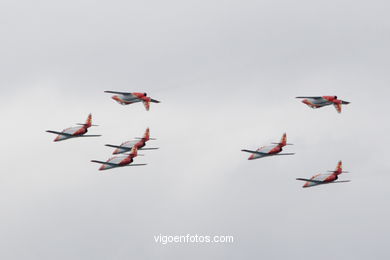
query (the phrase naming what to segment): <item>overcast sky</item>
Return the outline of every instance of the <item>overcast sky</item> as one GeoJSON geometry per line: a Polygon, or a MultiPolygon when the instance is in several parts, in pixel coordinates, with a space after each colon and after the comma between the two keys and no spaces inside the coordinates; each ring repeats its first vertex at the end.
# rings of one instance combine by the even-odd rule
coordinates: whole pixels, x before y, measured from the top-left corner
{"type": "Polygon", "coordinates": [[[390,184],[388,96],[390,92],[390,21],[388,1],[307,0],[227,1],[172,1],[26,1],[4,0],[0,2],[0,57],[1,119],[0,232],[0,259],[79,260],[180,259],[389,259],[390,223],[390,184]],[[130,167],[101,172],[91,159],[106,160],[113,151],[103,144],[117,144],[143,134],[147,126],[156,140],[149,143],[161,149],[141,152],[146,155],[135,159],[137,163],[149,163],[144,167],[130,167]],[[153,235],[234,235],[234,244],[155,244],[153,235]],[[53,144],[54,135],[46,133],[46,129],[59,130],[83,122],[90,111],[97,127],[90,128],[89,134],[103,134],[100,138],[81,138],[53,144]],[[314,174],[334,169],[339,159],[347,172],[339,177],[353,182],[302,189],[297,177],[309,178],[314,174]],[[148,113],[141,104],[120,107],[103,90],[136,91],[146,92],[163,103],[152,105],[148,113]],[[284,151],[297,154],[249,161],[241,149],[253,149],[279,140],[283,132],[287,132],[289,145],[284,151]],[[313,110],[293,98],[300,95],[334,95],[351,102],[339,115],[332,106],[313,110]]]}

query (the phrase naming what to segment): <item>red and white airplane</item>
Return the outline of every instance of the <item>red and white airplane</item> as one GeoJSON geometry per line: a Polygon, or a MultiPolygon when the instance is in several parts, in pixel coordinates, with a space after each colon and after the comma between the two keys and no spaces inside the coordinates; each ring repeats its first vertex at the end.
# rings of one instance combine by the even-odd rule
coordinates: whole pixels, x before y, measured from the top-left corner
{"type": "Polygon", "coordinates": [[[309,179],[302,178],[298,178],[295,180],[305,181],[307,182],[303,185],[303,188],[310,187],[323,184],[334,183],[339,183],[350,182],[350,180],[338,181],[336,181],[341,173],[347,173],[346,171],[342,171],[342,161],[339,161],[337,166],[335,170],[333,171],[327,171],[332,173],[327,174],[319,174],[315,175],[309,179]]]}
{"type": "Polygon", "coordinates": [[[116,148],[113,153],[114,154],[119,154],[129,152],[133,147],[137,147],[138,150],[155,150],[159,148],[144,148],[144,145],[145,147],[147,141],[152,140],[157,140],[153,138],[150,138],[150,132],[149,128],[147,128],[142,138],[135,138],[140,140],[137,140],[123,142],[121,145],[116,145],[106,144],[106,146],[114,148],[116,148]]]}
{"type": "Polygon", "coordinates": [[[84,135],[88,132],[88,128],[92,126],[97,126],[92,124],[92,116],[90,113],[85,123],[83,124],[79,124],[81,123],[77,124],[82,126],[74,127],[73,127],[65,129],[61,132],[49,130],[45,131],[50,133],[57,134],[57,136],[54,140],[55,142],[60,141],[66,140],[71,138],[80,137],[98,137],[102,135],[84,135]]]}
{"type": "Polygon", "coordinates": [[[117,94],[111,97],[120,104],[123,105],[127,105],[139,102],[143,102],[144,105],[146,110],[149,111],[150,105],[151,102],[156,103],[160,103],[160,101],[151,98],[147,96],[147,93],[143,93],[135,92],[132,93],[128,92],[107,91],[104,92],[107,93],[117,94]]]}
{"type": "Polygon", "coordinates": [[[270,156],[279,155],[294,155],[294,153],[279,153],[282,152],[284,146],[288,145],[292,145],[293,144],[288,144],[287,141],[286,133],[284,133],[279,143],[271,143],[274,145],[260,147],[255,151],[243,149],[242,151],[250,153],[252,153],[248,160],[251,160],[270,156]]]}
{"type": "Polygon", "coordinates": [[[134,158],[138,156],[137,148],[134,146],[131,150],[130,154],[125,155],[127,156],[120,155],[122,156],[116,156],[109,159],[105,162],[104,161],[92,160],[90,161],[101,164],[103,165],[98,169],[101,170],[106,170],[119,167],[130,166],[143,166],[147,164],[130,164],[132,163],[134,158]]]}
{"type": "Polygon", "coordinates": [[[337,96],[314,96],[310,97],[295,97],[298,98],[303,98],[302,102],[312,108],[319,108],[324,106],[333,105],[336,109],[338,113],[341,113],[342,109],[342,105],[345,105],[350,103],[351,102],[344,101],[337,98],[337,96]]]}

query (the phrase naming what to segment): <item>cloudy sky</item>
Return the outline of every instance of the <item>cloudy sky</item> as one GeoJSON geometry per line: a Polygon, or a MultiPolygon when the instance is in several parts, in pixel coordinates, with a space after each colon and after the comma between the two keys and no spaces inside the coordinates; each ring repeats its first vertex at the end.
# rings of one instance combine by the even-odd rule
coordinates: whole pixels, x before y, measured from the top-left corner
{"type": "Polygon", "coordinates": [[[140,1],[27,1],[3,0],[0,4],[0,84],[2,99],[0,103],[1,126],[0,229],[0,259],[118,260],[146,259],[389,259],[390,219],[390,165],[387,148],[389,142],[388,99],[390,80],[390,21],[388,1],[319,0],[205,1],[154,0],[140,1]],[[161,147],[156,151],[144,151],[145,156],[137,158],[136,163],[149,163],[144,167],[124,168],[100,173],[90,159],[106,160],[112,151],[103,144],[123,142],[141,134],[150,126],[152,137],[158,138],[151,145],[161,147]],[[81,138],[53,144],[54,135],[46,133],[46,129],[61,130],[83,121],[91,111],[98,126],[90,129],[90,134],[103,134],[100,138],[81,138]],[[295,144],[284,149],[297,155],[249,161],[241,148],[253,149],[277,140],[286,131],[290,142],[295,144]],[[234,236],[234,244],[156,244],[153,235],[230,235],[234,236]],[[310,177],[317,173],[334,169],[338,160],[343,160],[345,170],[350,172],[339,177],[353,182],[302,189],[296,177],[310,177]],[[104,90],[142,91],[163,102],[151,105],[151,111],[146,112],[141,104],[122,106],[116,104],[104,90]],[[299,95],[336,95],[351,102],[339,115],[332,106],[313,110],[293,98],[299,95]]]}

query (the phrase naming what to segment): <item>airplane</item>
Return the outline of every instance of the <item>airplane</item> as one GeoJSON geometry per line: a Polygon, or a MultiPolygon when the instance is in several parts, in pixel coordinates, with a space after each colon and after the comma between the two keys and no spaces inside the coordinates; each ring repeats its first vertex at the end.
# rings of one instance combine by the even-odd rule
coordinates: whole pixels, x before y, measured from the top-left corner
{"type": "Polygon", "coordinates": [[[319,108],[324,106],[333,105],[336,109],[338,113],[341,113],[342,107],[342,105],[345,105],[350,103],[351,102],[344,101],[337,98],[337,96],[319,96],[305,97],[301,96],[299,97],[295,97],[298,98],[303,99],[302,102],[312,108],[319,108]]]}
{"type": "Polygon", "coordinates": [[[250,153],[252,153],[248,159],[249,160],[251,160],[270,156],[279,155],[294,155],[294,153],[280,153],[283,149],[284,146],[289,145],[293,145],[288,143],[287,142],[287,138],[286,133],[284,133],[279,143],[271,143],[274,145],[260,147],[255,151],[243,149],[242,151],[250,153]]]}
{"type": "Polygon", "coordinates": [[[327,171],[332,173],[327,174],[319,174],[315,175],[309,179],[302,178],[298,178],[295,180],[305,181],[307,182],[303,185],[303,188],[310,187],[323,184],[335,183],[339,183],[350,182],[350,180],[336,181],[341,173],[348,173],[347,171],[343,171],[342,168],[342,161],[339,161],[335,170],[333,171],[327,171]]]}
{"type": "Polygon", "coordinates": [[[130,154],[125,155],[127,156],[120,155],[122,156],[116,156],[109,159],[105,162],[104,161],[92,160],[90,161],[101,164],[103,165],[99,168],[100,172],[102,170],[106,170],[119,167],[132,166],[143,166],[147,164],[130,164],[133,162],[133,158],[134,158],[140,155],[138,155],[138,150],[136,146],[134,146],[131,150],[130,154]]]}
{"type": "Polygon", "coordinates": [[[65,129],[61,132],[49,130],[45,131],[49,133],[57,134],[57,136],[54,140],[54,142],[66,140],[71,138],[80,137],[98,137],[102,135],[84,135],[88,132],[88,128],[92,126],[98,126],[92,124],[92,116],[90,113],[85,123],[83,124],[79,123],[80,126],[77,127],[73,127],[65,129]]]}
{"type": "Polygon", "coordinates": [[[160,103],[160,101],[151,98],[147,96],[147,93],[143,93],[135,92],[132,93],[128,92],[107,91],[103,92],[108,93],[117,94],[111,97],[117,102],[122,105],[127,105],[139,102],[143,102],[144,105],[146,110],[149,111],[150,106],[150,102],[156,103],[160,103]]]}
{"type": "Polygon", "coordinates": [[[150,132],[149,128],[147,128],[142,138],[135,138],[140,140],[137,140],[123,142],[120,146],[116,145],[106,144],[105,146],[116,148],[113,153],[114,154],[119,154],[123,153],[128,152],[134,147],[137,147],[138,150],[155,150],[159,148],[144,148],[144,145],[145,147],[147,141],[152,140],[157,140],[153,138],[150,138],[150,132]]]}

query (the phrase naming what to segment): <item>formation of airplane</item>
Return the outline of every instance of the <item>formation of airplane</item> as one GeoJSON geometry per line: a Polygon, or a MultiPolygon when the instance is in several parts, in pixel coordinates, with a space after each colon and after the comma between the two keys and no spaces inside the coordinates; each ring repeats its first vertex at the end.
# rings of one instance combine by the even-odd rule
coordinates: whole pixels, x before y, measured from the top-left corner
{"type": "Polygon", "coordinates": [[[303,99],[302,102],[312,108],[318,108],[330,105],[334,105],[338,113],[341,113],[342,109],[342,105],[345,105],[350,103],[351,102],[344,101],[337,98],[337,96],[311,96],[307,97],[304,96],[296,97],[296,98],[303,99]]]}
{"type": "Polygon", "coordinates": [[[272,145],[268,146],[264,146],[257,149],[256,151],[244,149],[240,151],[251,153],[251,154],[248,159],[248,160],[252,160],[271,156],[280,155],[294,155],[294,153],[280,153],[283,151],[283,147],[287,145],[293,145],[288,143],[287,142],[287,137],[286,133],[284,133],[279,143],[272,143],[272,145]]]}
{"type": "Polygon", "coordinates": [[[160,103],[160,101],[151,98],[147,96],[147,93],[132,92],[134,93],[127,92],[109,91],[105,91],[105,93],[109,93],[116,94],[111,98],[113,99],[117,102],[122,105],[127,105],[139,102],[143,102],[144,105],[146,110],[149,111],[150,107],[150,103],[160,103]]]}
{"type": "Polygon", "coordinates": [[[129,151],[134,147],[135,147],[139,150],[155,150],[159,148],[145,148],[146,142],[150,140],[155,140],[154,138],[150,138],[150,132],[149,128],[147,128],[142,138],[135,138],[139,140],[126,141],[119,145],[106,144],[105,146],[116,148],[113,152],[113,154],[119,154],[124,153],[129,151]]]}
{"type": "Polygon", "coordinates": [[[342,170],[342,161],[339,161],[335,170],[333,171],[327,171],[331,173],[323,174],[319,174],[315,175],[309,179],[303,178],[298,178],[295,180],[305,181],[305,183],[302,188],[312,187],[313,186],[325,184],[334,183],[341,183],[350,182],[350,180],[337,181],[338,177],[341,173],[349,173],[347,172],[342,170]]]}
{"type": "MultiPolygon", "coordinates": [[[[134,164],[134,158],[140,156],[137,150],[154,150],[159,148],[146,148],[146,143],[150,140],[156,140],[150,137],[150,130],[148,127],[143,136],[135,138],[137,140],[128,141],[124,142],[119,145],[106,144],[106,146],[114,148],[113,154],[118,156],[111,157],[107,161],[91,160],[91,162],[101,164],[100,170],[105,170],[127,166],[143,166],[147,164],[134,164]]],[[[285,132],[280,141],[271,145],[261,147],[255,150],[242,149],[241,151],[246,152],[251,154],[247,160],[251,160],[278,155],[294,155],[294,153],[281,153],[286,145],[292,145],[287,142],[287,136],[285,132]]],[[[131,92],[104,91],[107,93],[113,93],[112,99],[123,105],[133,104],[139,102],[143,103],[147,111],[150,109],[150,103],[160,103],[160,101],[148,97],[146,93],[131,92]]],[[[89,114],[86,122],[76,127],[67,128],[60,132],[51,130],[45,131],[57,135],[54,141],[56,142],[78,137],[97,137],[102,135],[86,135],[90,126],[97,126],[92,124],[92,115],[89,114]]],[[[309,179],[303,178],[298,178],[295,180],[305,181],[304,188],[323,184],[348,182],[351,180],[338,181],[338,175],[346,172],[342,170],[342,162],[340,161],[334,171],[330,171],[326,174],[319,174],[315,175],[309,179]]],[[[334,105],[337,111],[341,114],[342,105],[351,103],[338,99],[337,96],[315,96],[305,97],[301,96],[295,98],[302,98],[303,103],[313,108],[318,108],[330,105],[334,105]]]]}
{"type": "Polygon", "coordinates": [[[147,164],[133,164],[134,158],[138,156],[144,156],[139,154],[138,155],[138,150],[154,150],[159,148],[144,148],[147,141],[151,140],[155,140],[154,138],[150,138],[150,132],[149,128],[147,128],[142,138],[137,138],[138,140],[124,142],[120,146],[107,144],[105,145],[109,147],[116,148],[112,154],[120,154],[120,155],[112,157],[105,161],[92,160],[91,162],[102,164],[99,170],[106,170],[114,168],[122,167],[127,166],[143,166],[147,164]]]}
{"type": "Polygon", "coordinates": [[[80,137],[98,137],[102,135],[86,135],[86,134],[91,126],[97,126],[92,124],[92,116],[90,113],[85,123],[83,124],[77,124],[81,126],[67,128],[60,132],[59,131],[47,130],[46,132],[57,134],[57,136],[54,140],[54,142],[56,142],[66,140],[71,138],[80,137]]]}

